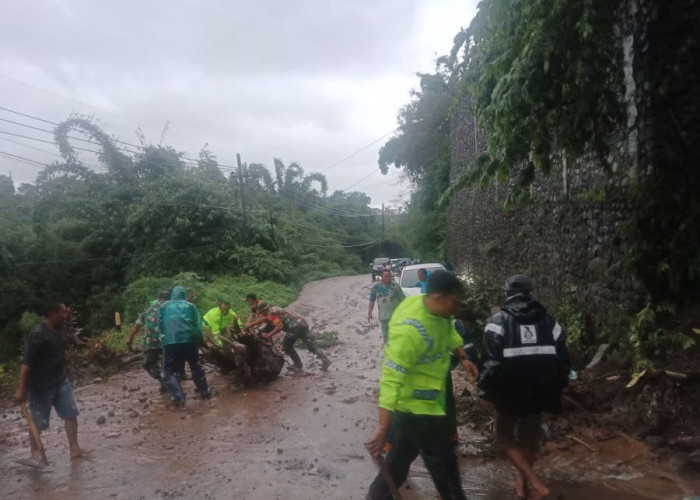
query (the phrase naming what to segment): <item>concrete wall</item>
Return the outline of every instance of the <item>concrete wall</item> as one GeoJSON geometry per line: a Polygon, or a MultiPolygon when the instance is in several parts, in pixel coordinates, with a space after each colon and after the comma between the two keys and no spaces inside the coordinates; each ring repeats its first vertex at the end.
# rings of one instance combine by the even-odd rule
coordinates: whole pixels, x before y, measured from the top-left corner
{"type": "MultiPolygon", "coordinates": [[[[646,167],[640,168],[640,137],[649,137],[642,127],[645,107],[644,72],[640,70],[639,55],[645,42],[647,20],[653,13],[646,0],[630,0],[623,20],[620,41],[624,56],[625,93],[621,98],[626,107],[627,119],[618,136],[611,139],[613,172],[607,172],[594,157],[584,157],[573,165],[566,165],[559,161],[548,177],[541,176],[532,187],[529,203],[507,211],[503,209],[508,188],[494,183],[486,188],[465,188],[454,197],[448,209],[447,230],[447,254],[459,271],[465,271],[502,283],[509,274],[522,273],[530,274],[538,287],[538,296],[551,310],[559,305],[570,287],[575,287],[579,304],[595,331],[600,332],[608,328],[617,308],[636,308],[640,299],[639,287],[625,265],[625,250],[620,233],[632,209],[628,200],[629,189],[644,173],[646,167]]],[[[478,129],[469,105],[466,101],[453,117],[451,134],[452,162],[451,179],[456,178],[476,155],[485,150],[485,134],[478,129]]]]}

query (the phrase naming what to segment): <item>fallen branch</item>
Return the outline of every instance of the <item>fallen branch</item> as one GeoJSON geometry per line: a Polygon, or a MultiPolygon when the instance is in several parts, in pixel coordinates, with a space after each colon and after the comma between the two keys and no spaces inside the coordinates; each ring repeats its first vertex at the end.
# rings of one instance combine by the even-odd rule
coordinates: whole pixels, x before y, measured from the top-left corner
{"type": "Polygon", "coordinates": [[[582,445],[588,449],[593,452],[597,452],[598,450],[584,441],[580,438],[574,435],[567,435],[568,438],[573,440],[582,445]]]}

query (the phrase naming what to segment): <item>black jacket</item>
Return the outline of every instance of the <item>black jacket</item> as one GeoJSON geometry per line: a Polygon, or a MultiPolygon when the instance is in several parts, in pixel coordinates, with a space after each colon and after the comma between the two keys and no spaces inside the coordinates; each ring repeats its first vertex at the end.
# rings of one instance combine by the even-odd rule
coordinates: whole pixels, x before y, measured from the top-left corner
{"type": "Polygon", "coordinates": [[[560,325],[549,315],[541,304],[525,295],[519,294],[508,298],[501,311],[489,319],[484,333],[483,370],[479,379],[479,396],[494,403],[497,410],[509,415],[524,416],[542,412],[561,412],[560,393],[567,384],[570,362],[565,343],[565,335],[560,325]]]}

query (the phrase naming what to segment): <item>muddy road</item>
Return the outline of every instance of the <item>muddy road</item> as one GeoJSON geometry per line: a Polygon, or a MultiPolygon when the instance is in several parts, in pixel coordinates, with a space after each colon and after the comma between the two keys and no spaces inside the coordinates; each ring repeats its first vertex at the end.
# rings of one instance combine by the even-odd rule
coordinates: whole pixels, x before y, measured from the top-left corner
{"type": "MultiPolygon", "coordinates": [[[[319,372],[320,363],[305,351],[299,351],[311,376],[296,378],[284,376],[266,387],[246,391],[232,387],[227,379],[209,370],[208,375],[216,396],[210,401],[195,400],[192,382],[183,383],[189,397],[185,410],[169,411],[156,385],[140,368],[77,388],[81,444],[95,450],[89,459],[70,462],[62,422],[54,415],[44,440],[51,467],[44,471],[30,470],[14,462],[28,454],[26,428],[17,409],[1,412],[0,455],[0,499],[69,499],[73,500],[178,498],[197,499],[362,499],[375,471],[362,446],[374,427],[376,415],[376,398],[381,352],[379,325],[368,325],[365,319],[370,276],[331,278],[309,284],[290,309],[306,317],[314,331],[338,331],[340,344],[326,350],[333,363],[328,373],[319,372]]],[[[568,500],[692,499],[692,487],[663,466],[650,460],[640,443],[622,437],[597,444],[595,453],[581,445],[563,451],[549,445],[537,466],[556,491],[568,500]]],[[[507,465],[486,453],[488,438],[464,426],[460,429],[463,483],[470,499],[513,499],[510,488],[513,476],[507,465]]],[[[437,495],[419,459],[412,467],[406,499],[434,499],[437,495]]],[[[458,389],[466,384],[459,373],[454,375],[458,389]]]]}

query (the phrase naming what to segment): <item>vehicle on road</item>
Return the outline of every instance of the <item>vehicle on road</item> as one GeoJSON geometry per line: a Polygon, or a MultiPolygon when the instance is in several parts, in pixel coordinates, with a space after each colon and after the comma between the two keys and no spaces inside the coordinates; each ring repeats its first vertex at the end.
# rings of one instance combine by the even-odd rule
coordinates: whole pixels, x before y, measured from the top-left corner
{"type": "Polygon", "coordinates": [[[426,263],[424,264],[407,265],[404,269],[399,280],[399,284],[405,296],[417,295],[421,293],[420,285],[418,285],[418,271],[425,268],[429,275],[431,272],[439,269],[444,271],[444,266],[439,263],[426,263]]]}
{"type": "Polygon", "coordinates": [[[371,264],[372,270],[372,281],[375,281],[379,277],[380,277],[383,270],[386,264],[391,262],[390,258],[383,257],[379,257],[374,259],[373,263],[371,264]]]}

